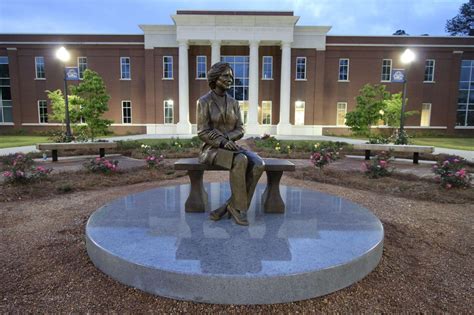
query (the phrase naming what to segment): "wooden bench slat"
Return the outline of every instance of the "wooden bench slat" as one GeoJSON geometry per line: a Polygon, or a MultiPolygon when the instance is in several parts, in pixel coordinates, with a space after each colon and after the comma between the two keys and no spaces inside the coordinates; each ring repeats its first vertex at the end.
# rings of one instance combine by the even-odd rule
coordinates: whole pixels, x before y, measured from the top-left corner
{"type": "Polygon", "coordinates": [[[376,151],[389,150],[393,150],[397,152],[409,152],[414,153],[412,152],[425,153],[433,153],[434,151],[434,147],[430,146],[408,145],[404,145],[382,144],[353,144],[353,148],[355,149],[364,150],[372,150],[376,151]]]}

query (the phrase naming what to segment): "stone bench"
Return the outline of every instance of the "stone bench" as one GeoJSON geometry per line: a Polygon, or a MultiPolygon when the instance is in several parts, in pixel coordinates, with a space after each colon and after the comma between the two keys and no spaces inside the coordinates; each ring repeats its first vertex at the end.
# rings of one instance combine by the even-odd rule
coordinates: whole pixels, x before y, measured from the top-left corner
{"type": "MultiPolygon", "coordinates": [[[[204,171],[229,171],[221,167],[214,165],[209,165],[200,163],[197,158],[189,158],[185,159],[181,159],[174,163],[175,170],[186,170],[190,179],[191,184],[190,193],[185,204],[185,212],[204,212],[207,204],[208,197],[203,184],[203,177],[204,171]]],[[[275,159],[264,159],[265,164],[264,169],[267,175],[267,186],[262,196],[261,201],[265,213],[284,213],[285,209],[285,205],[281,196],[279,186],[280,180],[284,171],[295,171],[295,165],[287,160],[275,159]]]]}
{"type": "Polygon", "coordinates": [[[118,143],[112,142],[78,142],[80,143],[72,142],[67,143],[40,143],[36,145],[36,148],[41,151],[46,150],[52,150],[52,161],[57,163],[58,159],[58,150],[79,149],[99,149],[99,153],[100,157],[105,157],[105,149],[116,148],[118,143]]]}
{"type": "Polygon", "coordinates": [[[413,163],[418,164],[419,157],[419,153],[434,153],[434,147],[430,146],[406,145],[384,144],[354,144],[352,148],[360,150],[365,150],[365,159],[370,161],[370,151],[389,151],[391,150],[395,152],[406,152],[413,153],[413,163]]]}

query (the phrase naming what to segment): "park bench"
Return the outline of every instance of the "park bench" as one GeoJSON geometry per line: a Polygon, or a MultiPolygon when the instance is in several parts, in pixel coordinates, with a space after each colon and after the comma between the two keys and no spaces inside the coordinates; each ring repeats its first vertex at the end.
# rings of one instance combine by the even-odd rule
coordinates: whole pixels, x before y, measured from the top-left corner
{"type": "Polygon", "coordinates": [[[116,148],[118,143],[112,142],[78,142],[80,143],[72,142],[67,143],[40,143],[36,145],[37,149],[42,151],[47,150],[52,150],[52,161],[57,163],[58,159],[58,150],[81,149],[99,149],[99,153],[100,157],[105,157],[105,149],[116,148]]]}
{"type": "MultiPolygon", "coordinates": [[[[186,170],[190,179],[191,186],[189,195],[185,204],[185,212],[204,212],[207,202],[207,193],[204,188],[203,181],[203,177],[204,171],[229,171],[224,168],[219,166],[200,163],[197,158],[181,159],[174,163],[175,170],[186,170]]],[[[279,186],[280,180],[284,171],[295,171],[295,165],[289,161],[278,159],[264,159],[265,164],[264,169],[267,175],[267,185],[261,199],[261,202],[266,213],[284,213],[285,209],[285,205],[281,196],[279,186]]]]}
{"type": "Polygon", "coordinates": [[[434,153],[434,147],[430,146],[406,145],[384,144],[353,144],[353,148],[357,150],[365,150],[365,159],[370,161],[370,155],[371,151],[385,151],[402,152],[406,152],[413,153],[413,163],[418,164],[419,157],[419,153],[434,153]]]}

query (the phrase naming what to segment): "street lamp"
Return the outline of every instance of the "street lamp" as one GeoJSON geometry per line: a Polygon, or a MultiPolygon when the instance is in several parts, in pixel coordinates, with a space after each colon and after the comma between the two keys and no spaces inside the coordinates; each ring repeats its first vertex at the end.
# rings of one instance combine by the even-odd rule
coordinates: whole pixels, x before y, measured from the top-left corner
{"type": "Polygon", "coordinates": [[[407,75],[408,69],[410,65],[415,59],[415,54],[410,49],[406,49],[402,55],[401,56],[401,62],[406,65],[405,74],[403,80],[403,85],[402,106],[401,111],[400,124],[399,137],[403,137],[404,125],[404,114],[406,102],[406,97],[407,75]]]}
{"type": "Polygon", "coordinates": [[[70,120],[68,102],[67,78],[66,71],[66,64],[68,60],[69,62],[70,57],[70,53],[67,51],[65,47],[60,47],[56,52],[56,57],[63,63],[64,67],[64,86],[65,92],[64,90],[65,98],[65,112],[66,134],[66,141],[69,142],[72,140],[72,133],[71,131],[70,120]]]}

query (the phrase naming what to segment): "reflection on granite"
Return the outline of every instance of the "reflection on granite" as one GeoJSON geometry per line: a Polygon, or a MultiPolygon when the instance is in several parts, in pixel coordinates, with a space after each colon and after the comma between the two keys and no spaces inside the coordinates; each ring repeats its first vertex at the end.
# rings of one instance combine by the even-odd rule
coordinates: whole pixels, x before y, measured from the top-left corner
{"type": "Polygon", "coordinates": [[[284,273],[300,273],[318,268],[322,269],[345,263],[366,253],[383,240],[383,231],[380,221],[368,210],[358,205],[338,197],[293,187],[281,186],[281,195],[287,206],[285,214],[264,214],[260,204],[260,199],[265,187],[259,184],[249,211],[249,227],[238,226],[232,220],[210,221],[208,211],[221,205],[231,195],[228,183],[207,183],[205,188],[209,196],[209,200],[206,213],[184,213],[184,202],[189,193],[190,185],[182,185],[154,189],[115,200],[97,211],[87,225],[87,233],[99,246],[112,254],[139,265],[159,268],[163,270],[200,274],[265,276],[284,273]]]}

